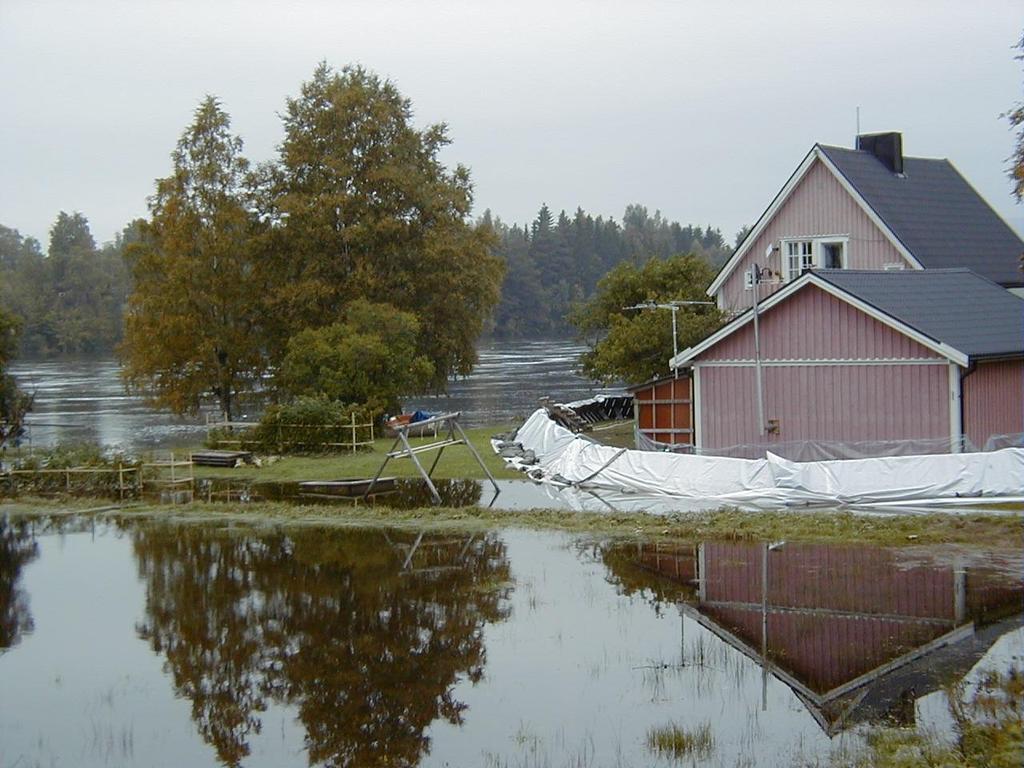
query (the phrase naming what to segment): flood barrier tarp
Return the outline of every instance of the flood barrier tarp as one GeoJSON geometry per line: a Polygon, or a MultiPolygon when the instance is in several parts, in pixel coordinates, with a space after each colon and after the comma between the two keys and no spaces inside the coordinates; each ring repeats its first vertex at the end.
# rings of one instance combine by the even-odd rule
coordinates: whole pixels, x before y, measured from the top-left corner
{"type": "Polygon", "coordinates": [[[743,459],[627,450],[599,444],[552,422],[544,409],[538,409],[516,433],[516,442],[533,451],[537,461],[530,473],[541,479],[620,491],[717,500],[721,502],[768,507],[797,505],[840,504],[851,505],[962,498],[1018,497],[1024,494],[1024,448],[1008,448],[992,452],[890,457],[796,463],[768,453],[765,459],[743,459]]]}

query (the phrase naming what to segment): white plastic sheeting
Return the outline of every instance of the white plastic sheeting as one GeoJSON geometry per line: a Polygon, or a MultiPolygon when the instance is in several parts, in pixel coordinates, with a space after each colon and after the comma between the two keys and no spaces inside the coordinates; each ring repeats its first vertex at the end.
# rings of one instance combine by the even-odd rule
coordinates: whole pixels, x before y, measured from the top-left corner
{"type": "MultiPolygon", "coordinates": [[[[945,438],[895,440],[889,441],[830,441],[812,440],[771,443],[770,448],[771,453],[793,461],[803,462],[856,459],[895,456],[916,456],[928,454],[949,454],[952,445],[956,445],[959,452],[975,452],[979,449],[965,436],[955,441],[945,438]]],[[[634,430],[637,448],[646,451],[668,451],[709,456],[724,456],[738,458],[752,458],[763,457],[768,451],[769,446],[763,443],[742,444],[696,452],[690,444],[668,444],[654,441],[638,430],[634,430]]],[[[1008,447],[1024,447],[1024,442],[993,445],[986,444],[986,450],[1008,447]]]]}
{"type": "Polygon", "coordinates": [[[671,496],[750,507],[772,507],[802,505],[849,505],[988,498],[1017,498],[1024,494],[1024,448],[1009,448],[986,453],[906,456],[796,463],[771,454],[765,459],[744,459],[625,450],[598,444],[551,421],[544,409],[537,410],[517,432],[515,440],[535,453],[537,464],[527,468],[535,478],[598,489],[671,496]]]}

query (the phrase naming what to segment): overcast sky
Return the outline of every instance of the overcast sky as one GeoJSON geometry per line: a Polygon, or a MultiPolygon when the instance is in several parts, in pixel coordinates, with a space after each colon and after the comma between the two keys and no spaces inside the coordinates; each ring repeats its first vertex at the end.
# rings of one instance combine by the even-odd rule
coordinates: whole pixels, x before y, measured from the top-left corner
{"type": "Polygon", "coordinates": [[[413,103],[417,124],[448,122],[452,142],[443,160],[471,167],[477,215],[488,207],[507,221],[529,222],[541,204],[620,218],[627,203],[639,202],[683,223],[713,224],[730,240],[742,225],[754,222],[815,141],[852,147],[859,105],[862,131],[902,130],[906,155],[948,157],[1018,232],[1024,230],[1024,206],[1014,205],[1005,171],[1014,136],[1000,114],[1022,99],[1022,64],[1013,59],[1024,22],[1021,0],[785,2],[605,0],[528,2],[477,0],[270,2],[266,0],[132,0],[0,0],[0,223],[45,242],[59,210],[84,212],[98,242],[107,241],[133,217],[144,216],[155,178],[169,174],[171,150],[205,93],[219,96],[252,161],[271,159],[282,134],[279,113],[321,59],[338,68],[356,62],[392,80],[413,103]]]}

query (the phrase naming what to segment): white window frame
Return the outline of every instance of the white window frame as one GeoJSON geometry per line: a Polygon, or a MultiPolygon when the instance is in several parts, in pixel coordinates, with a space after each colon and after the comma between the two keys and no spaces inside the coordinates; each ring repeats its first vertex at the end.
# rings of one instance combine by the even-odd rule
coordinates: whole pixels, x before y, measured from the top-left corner
{"type": "Polygon", "coordinates": [[[780,240],[781,266],[781,271],[787,283],[796,279],[808,269],[818,269],[824,267],[825,245],[841,245],[840,264],[840,269],[847,269],[849,261],[849,235],[828,235],[826,236],[811,236],[784,238],[780,240]],[[793,269],[790,261],[790,257],[799,258],[799,265],[798,269],[793,269]],[[789,252],[796,249],[795,253],[789,252]]]}

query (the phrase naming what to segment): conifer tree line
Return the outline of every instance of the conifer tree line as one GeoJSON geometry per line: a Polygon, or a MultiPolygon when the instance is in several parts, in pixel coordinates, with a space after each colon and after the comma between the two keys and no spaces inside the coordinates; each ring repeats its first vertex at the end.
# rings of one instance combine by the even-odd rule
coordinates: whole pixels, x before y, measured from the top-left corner
{"type": "Polygon", "coordinates": [[[129,271],[124,257],[126,246],[138,238],[139,221],[131,223],[110,242],[98,247],[92,235],[86,217],[78,212],[69,213],[61,211],[51,228],[48,245],[45,252],[36,238],[22,236],[17,230],[0,225],[0,307],[18,320],[20,327],[19,354],[37,357],[70,354],[111,354],[121,340],[123,329],[123,312],[130,289],[129,271]]]}
{"type": "MultiPolygon", "coordinates": [[[[571,217],[563,211],[555,218],[545,203],[531,225],[507,224],[487,210],[478,223],[498,236],[493,250],[506,264],[500,300],[484,332],[502,339],[573,334],[570,316],[572,304],[592,298],[598,281],[620,262],[640,263],[681,253],[696,253],[717,270],[730,252],[719,229],[668,222],[658,210],[651,216],[644,205],[629,205],[621,221],[589,214],[580,206],[571,217]]],[[[145,220],[132,221],[112,241],[97,247],[84,214],[61,212],[54,222],[45,250],[35,238],[22,236],[18,231],[0,224],[0,307],[21,321],[19,356],[36,358],[68,354],[114,354],[123,336],[124,312],[132,284],[125,248],[139,241],[145,220]]]]}
{"type": "Polygon", "coordinates": [[[492,328],[494,337],[506,338],[572,335],[578,328],[571,323],[571,313],[575,305],[593,298],[599,281],[617,265],[626,262],[638,268],[652,258],[663,259],[680,254],[694,254],[717,270],[731,253],[719,229],[669,222],[658,210],[651,216],[645,206],[638,204],[628,205],[620,223],[611,218],[594,217],[579,206],[571,217],[564,210],[555,218],[545,203],[530,226],[508,225],[486,211],[481,220],[499,236],[497,251],[506,264],[506,273],[492,328]]]}
{"type": "Polygon", "coordinates": [[[450,377],[468,374],[476,361],[475,342],[484,331],[505,338],[572,333],[569,317],[574,306],[594,296],[602,276],[619,264],[643,264],[687,252],[708,264],[720,264],[729,253],[719,229],[679,225],[639,205],[628,206],[620,223],[584,212],[554,216],[545,204],[529,226],[507,225],[489,212],[472,220],[473,191],[468,168],[443,166],[437,155],[450,141],[444,123],[415,129],[411,104],[392,83],[360,67],[333,68],[321,63],[280,112],[285,134],[274,159],[251,164],[222,104],[210,95],[201,101],[171,154],[170,174],[156,180],[147,218],[132,222],[110,243],[98,248],[82,213],[59,213],[47,246],[0,226],[0,306],[18,330],[22,355],[117,352],[127,386],[177,413],[193,412],[212,397],[230,419],[248,395],[279,402],[302,396],[326,396],[334,402],[367,402],[376,412],[395,411],[400,396],[443,389],[450,377]]]}

